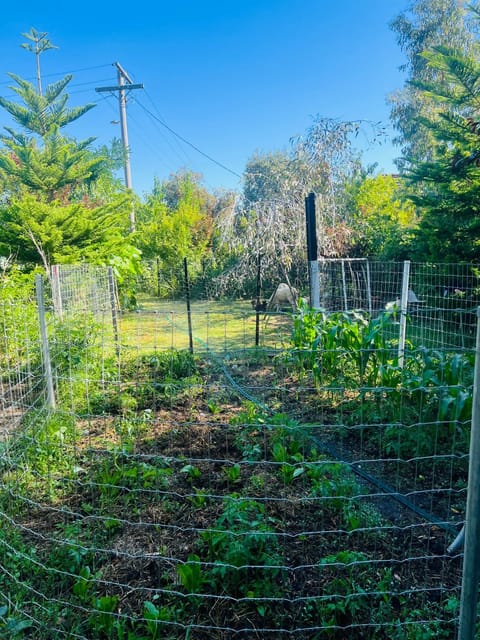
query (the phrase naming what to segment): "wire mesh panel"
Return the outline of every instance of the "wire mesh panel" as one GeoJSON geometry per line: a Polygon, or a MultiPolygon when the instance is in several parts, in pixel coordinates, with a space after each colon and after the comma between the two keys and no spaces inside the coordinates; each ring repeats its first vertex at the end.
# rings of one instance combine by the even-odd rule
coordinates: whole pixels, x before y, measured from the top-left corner
{"type": "Polygon", "coordinates": [[[412,289],[418,292],[419,301],[415,304],[411,311],[412,321],[412,333],[419,333],[424,344],[431,345],[441,345],[447,347],[471,347],[474,343],[474,337],[476,325],[476,310],[480,302],[480,273],[478,267],[472,265],[412,263],[410,281],[412,289]]]}
{"type": "Polygon", "coordinates": [[[109,269],[105,267],[86,264],[79,265],[53,265],[51,276],[52,299],[55,310],[61,318],[71,316],[77,313],[91,313],[96,316],[103,316],[111,310],[112,298],[111,284],[109,280],[109,269]]]}
{"type": "MultiPolygon", "coordinates": [[[[456,636],[463,550],[448,551],[463,521],[468,470],[468,439],[471,418],[474,351],[469,345],[456,349],[440,343],[430,348],[415,334],[399,365],[395,312],[332,313],[304,308],[295,316],[269,315],[264,349],[252,346],[251,323],[256,316],[248,300],[221,306],[191,301],[194,354],[189,350],[187,310],[148,300],[146,312],[125,313],[119,318],[117,340],[112,339],[111,325],[99,323],[91,313],[78,314],[61,323],[47,310],[48,335],[57,406],[29,407],[15,433],[10,433],[0,469],[0,592],[6,624],[20,624],[34,638],[188,638],[407,638],[452,638],[456,636]]],[[[24,363],[24,335],[10,352],[14,363],[24,363]]],[[[413,291],[423,301],[423,292],[412,267],[413,291]]],[[[372,295],[380,270],[370,272],[372,295]]],[[[398,294],[393,285],[381,295],[398,294]]],[[[390,281],[400,277],[392,267],[390,281]]]]}
{"type": "Polygon", "coordinates": [[[0,439],[16,429],[26,411],[43,402],[44,379],[41,355],[38,314],[37,309],[33,295],[9,296],[2,291],[3,295],[0,299],[0,439]]]}
{"type": "Polygon", "coordinates": [[[349,311],[357,309],[362,309],[371,313],[383,309],[388,302],[393,301],[400,297],[402,284],[402,263],[384,263],[372,262],[366,259],[326,259],[319,262],[320,284],[320,306],[328,311],[349,311]]]}

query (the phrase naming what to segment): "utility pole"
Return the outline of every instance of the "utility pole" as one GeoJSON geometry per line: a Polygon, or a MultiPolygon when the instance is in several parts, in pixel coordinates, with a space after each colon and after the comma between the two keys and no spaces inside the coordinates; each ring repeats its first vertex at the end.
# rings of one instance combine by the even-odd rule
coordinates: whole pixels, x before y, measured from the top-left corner
{"type": "MultiPolygon", "coordinates": [[[[132,185],[130,161],[130,152],[128,139],[127,116],[126,110],[127,94],[126,92],[135,89],[143,89],[143,84],[134,84],[129,75],[118,62],[112,64],[117,68],[118,80],[118,85],[114,86],[100,87],[94,89],[98,92],[118,92],[119,97],[120,117],[122,140],[125,151],[125,161],[124,165],[125,185],[128,189],[132,189],[132,185]]],[[[135,232],[135,213],[132,207],[129,218],[130,220],[130,231],[135,232]]]]}

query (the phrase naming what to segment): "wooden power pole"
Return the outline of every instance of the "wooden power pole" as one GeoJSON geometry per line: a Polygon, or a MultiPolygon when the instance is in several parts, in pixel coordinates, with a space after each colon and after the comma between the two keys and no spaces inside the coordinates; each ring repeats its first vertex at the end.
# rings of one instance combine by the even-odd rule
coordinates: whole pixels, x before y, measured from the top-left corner
{"type": "MultiPolygon", "coordinates": [[[[132,185],[130,161],[130,154],[128,136],[126,108],[126,103],[127,91],[135,89],[143,89],[143,84],[134,84],[129,75],[118,62],[112,64],[117,68],[118,78],[118,85],[113,86],[99,87],[95,89],[98,92],[118,92],[120,112],[120,117],[122,140],[125,151],[125,161],[124,166],[125,184],[128,189],[132,189],[132,185]]],[[[135,213],[133,209],[130,214],[130,232],[135,231],[135,213]]]]}

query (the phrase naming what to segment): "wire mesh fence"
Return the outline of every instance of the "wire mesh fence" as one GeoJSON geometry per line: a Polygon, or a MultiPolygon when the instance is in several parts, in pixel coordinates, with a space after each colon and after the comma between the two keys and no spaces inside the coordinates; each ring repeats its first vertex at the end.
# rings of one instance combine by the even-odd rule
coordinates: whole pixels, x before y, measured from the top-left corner
{"type": "Polygon", "coordinates": [[[79,265],[54,265],[51,270],[50,280],[51,284],[51,297],[53,306],[60,319],[66,318],[80,314],[87,313],[102,318],[110,312],[112,307],[112,298],[115,306],[117,296],[112,269],[88,264],[79,265]]]}
{"type": "MultiPolygon", "coordinates": [[[[185,301],[160,301],[153,296],[142,299],[143,310],[119,314],[115,331],[111,310],[98,317],[88,304],[60,320],[47,288],[45,318],[56,406],[46,402],[44,366],[36,305],[21,330],[22,300],[2,312],[2,395],[10,397],[24,372],[41,372],[42,393],[24,396],[21,416],[1,445],[0,494],[0,607],[5,604],[2,620],[36,638],[222,638],[454,638],[458,629],[463,550],[448,551],[464,520],[475,351],[464,322],[427,333],[435,345],[425,344],[422,333],[412,334],[402,367],[398,362],[397,312],[379,312],[401,293],[403,272],[399,266],[384,289],[376,314],[328,313],[303,308],[299,313],[262,314],[262,340],[257,349],[254,340],[256,314],[249,301],[191,301],[193,355],[189,348],[189,325],[185,301]]],[[[433,278],[429,265],[424,272],[434,284],[422,285],[421,270],[412,265],[410,284],[423,308],[435,307],[433,293],[445,277],[433,278]]],[[[381,273],[370,266],[372,305],[381,273]]],[[[471,304],[475,282],[473,275],[464,294],[471,304]]],[[[366,264],[358,272],[366,277],[366,264]]]]}

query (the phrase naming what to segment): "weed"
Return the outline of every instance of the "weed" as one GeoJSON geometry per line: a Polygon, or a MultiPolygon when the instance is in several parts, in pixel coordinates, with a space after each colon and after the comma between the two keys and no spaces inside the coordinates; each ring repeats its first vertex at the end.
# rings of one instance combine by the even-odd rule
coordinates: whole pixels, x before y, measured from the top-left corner
{"type": "Polygon", "coordinates": [[[201,568],[200,559],[197,555],[193,554],[188,556],[188,562],[177,566],[177,572],[181,583],[189,594],[197,593],[201,591],[202,586],[207,580],[201,568]]]}
{"type": "Polygon", "coordinates": [[[229,484],[238,484],[241,480],[241,467],[237,462],[235,464],[223,467],[223,469],[226,479],[229,484]]]}
{"type": "Polygon", "coordinates": [[[245,595],[249,592],[265,595],[273,594],[276,590],[275,577],[279,574],[279,570],[273,566],[281,563],[278,541],[272,527],[274,521],[266,516],[264,505],[253,500],[243,499],[236,494],[232,494],[225,500],[223,512],[215,523],[214,528],[202,534],[214,564],[211,573],[213,581],[221,590],[233,595],[245,595]]]}

